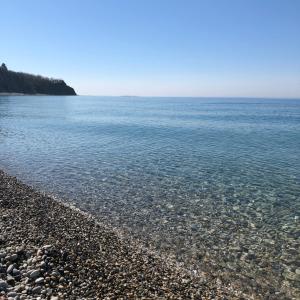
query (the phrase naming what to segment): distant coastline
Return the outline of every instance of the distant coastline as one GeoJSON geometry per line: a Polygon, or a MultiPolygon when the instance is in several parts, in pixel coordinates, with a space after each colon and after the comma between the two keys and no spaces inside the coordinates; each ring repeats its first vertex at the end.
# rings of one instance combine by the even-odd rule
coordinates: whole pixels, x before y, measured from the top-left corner
{"type": "MultiPolygon", "coordinates": [[[[0,96],[53,96],[53,94],[39,94],[35,93],[37,94],[23,93],[10,93],[0,92],[0,96]]],[[[70,95],[68,96],[73,96],[74,95],[70,95]]],[[[69,95],[65,95],[67,96],[69,95]]]]}
{"type": "Polygon", "coordinates": [[[10,96],[31,95],[77,95],[74,89],[66,84],[63,80],[44,77],[39,75],[35,75],[21,72],[17,72],[9,70],[4,63],[0,67],[0,95],[10,96]]]}
{"type": "Polygon", "coordinates": [[[27,94],[21,93],[12,93],[0,92],[0,96],[23,96],[27,94]]]}

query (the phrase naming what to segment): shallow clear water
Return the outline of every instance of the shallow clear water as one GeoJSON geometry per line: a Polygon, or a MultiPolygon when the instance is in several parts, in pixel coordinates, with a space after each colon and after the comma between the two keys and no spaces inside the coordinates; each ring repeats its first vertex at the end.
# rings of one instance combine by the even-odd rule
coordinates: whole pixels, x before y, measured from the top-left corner
{"type": "Polygon", "coordinates": [[[198,269],[206,274],[217,274],[224,285],[228,282],[250,294],[270,294],[274,297],[295,297],[299,291],[300,267],[299,239],[300,191],[300,100],[274,99],[154,98],[128,97],[4,97],[0,97],[0,168],[43,190],[76,202],[78,206],[99,216],[103,221],[120,227],[143,240],[147,244],[173,256],[190,268],[198,269]]]}

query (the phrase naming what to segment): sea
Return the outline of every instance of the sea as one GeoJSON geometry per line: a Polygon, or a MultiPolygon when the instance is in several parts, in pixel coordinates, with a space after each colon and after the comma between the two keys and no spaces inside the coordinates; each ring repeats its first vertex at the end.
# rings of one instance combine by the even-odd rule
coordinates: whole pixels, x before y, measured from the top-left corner
{"type": "Polygon", "coordinates": [[[0,168],[39,190],[56,196],[94,215],[102,222],[119,229],[152,250],[172,258],[182,266],[206,278],[218,278],[220,284],[243,290],[251,298],[256,299],[256,295],[266,295],[266,299],[296,299],[300,293],[300,99],[201,98],[72,96],[0,96],[0,168]]]}

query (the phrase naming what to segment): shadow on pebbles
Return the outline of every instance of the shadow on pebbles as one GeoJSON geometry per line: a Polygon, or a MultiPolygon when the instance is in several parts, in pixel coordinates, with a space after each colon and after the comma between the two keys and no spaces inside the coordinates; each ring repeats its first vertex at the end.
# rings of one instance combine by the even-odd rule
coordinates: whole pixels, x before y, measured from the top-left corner
{"type": "Polygon", "coordinates": [[[211,279],[189,272],[167,257],[163,257],[145,248],[137,241],[123,235],[115,229],[109,227],[98,222],[92,217],[76,209],[37,191],[0,171],[0,299],[150,299],[244,299],[227,289],[217,284],[217,279],[211,279]]]}

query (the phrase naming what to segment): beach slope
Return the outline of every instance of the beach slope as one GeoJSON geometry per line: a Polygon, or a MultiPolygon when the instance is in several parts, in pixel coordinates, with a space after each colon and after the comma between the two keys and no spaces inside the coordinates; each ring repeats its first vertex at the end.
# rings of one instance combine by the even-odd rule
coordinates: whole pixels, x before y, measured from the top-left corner
{"type": "Polygon", "coordinates": [[[100,223],[92,217],[53,198],[38,192],[14,178],[0,171],[0,293],[5,297],[14,297],[19,294],[20,299],[35,299],[39,296],[43,299],[191,299],[227,299],[217,288],[211,287],[207,281],[203,280],[198,276],[193,276],[179,267],[176,263],[158,256],[128,238],[124,237],[115,230],[100,223]]]}

